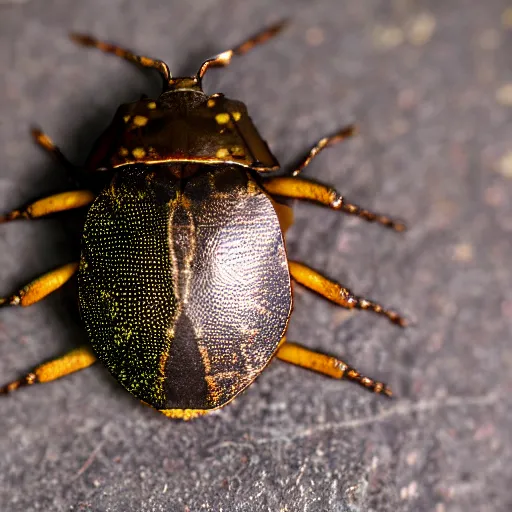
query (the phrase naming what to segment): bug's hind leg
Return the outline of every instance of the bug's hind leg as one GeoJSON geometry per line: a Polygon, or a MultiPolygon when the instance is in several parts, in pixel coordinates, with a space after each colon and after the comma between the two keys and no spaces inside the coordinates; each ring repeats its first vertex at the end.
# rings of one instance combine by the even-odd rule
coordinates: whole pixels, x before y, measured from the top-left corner
{"type": "Polygon", "coordinates": [[[284,341],[280,346],[276,354],[277,358],[285,362],[311,370],[331,377],[337,379],[347,379],[355,382],[373,392],[386,395],[391,398],[392,394],[390,388],[383,383],[372,379],[362,375],[355,369],[340,359],[313,351],[294,343],[284,341]]]}
{"type": "Polygon", "coordinates": [[[106,53],[110,53],[137,65],[144,68],[151,68],[157,70],[160,74],[164,82],[164,87],[169,82],[171,75],[168,65],[164,62],[160,60],[134,54],[134,53],[129,50],[97,39],[91,36],[84,34],[73,33],[69,35],[73,41],[83,46],[96,48],[106,53]]]}
{"type": "Polygon", "coordinates": [[[391,322],[400,326],[404,327],[408,324],[407,320],[394,311],[385,309],[383,306],[370,300],[353,295],[351,291],[340,284],[327,278],[309,267],[301,263],[293,261],[289,261],[289,266],[290,274],[293,280],[311,290],[319,294],[334,303],[348,309],[356,309],[369,310],[381,315],[386,316],[391,322]]]}
{"type": "Polygon", "coordinates": [[[13,306],[20,306],[24,307],[29,306],[38,302],[64,285],[76,272],[78,268],[78,263],[74,262],[57,268],[39,277],[22,288],[17,292],[9,297],[0,298],[0,307],[13,306]]]}
{"type": "Polygon", "coordinates": [[[321,205],[353,215],[357,216],[369,222],[375,222],[399,232],[403,231],[407,228],[403,222],[394,220],[387,216],[369,211],[347,201],[334,189],[325,185],[300,178],[290,177],[276,177],[263,180],[263,185],[266,191],[272,195],[288,198],[311,201],[321,205]]]}
{"type": "Polygon", "coordinates": [[[93,354],[92,349],[86,346],[82,346],[71,351],[55,359],[42,364],[38,366],[22,378],[0,387],[0,395],[9,393],[23,387],[37,383],[43,383],[52,381],[88,367],[92,365],[96,360],[96,356],[93,354]]]}
{"type": "Polygon", "coordinates": [[[357,134],[357,127],[354,125],[349,125],[344,127],[336,133],[330,136],[325,137],[318,141],[316,145],[310,150],[308,154],[296,168],[291,173],[292,176],[296,176],[300,174],[304,168],[308,166],[315,157],[324,149],[339,143],[357,134]]]}

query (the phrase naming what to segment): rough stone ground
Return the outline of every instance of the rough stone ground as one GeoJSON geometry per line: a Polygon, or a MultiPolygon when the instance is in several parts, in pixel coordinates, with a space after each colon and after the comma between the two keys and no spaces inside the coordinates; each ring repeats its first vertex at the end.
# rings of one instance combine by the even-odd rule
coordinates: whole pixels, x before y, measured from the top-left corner
{"type": "MultiPolygon", "coordinates": [[[[194,72],[201,60],[284,16],[294,22],[281,37],[208,77],[208,90],[224,92],[247,103],[256,123],[283,164],[291,164],[318,138],[355,119],[361,127],[361,136],[323,154],[306,173],[334,185],[353,201],[406,219],[412,229],[403,236],[304,203],[296,206],[296,223],[288,238],[289,253],[367,295],[400,309],[418,324],[404,331],[369,313],[347,313],[300,289],[288,337],[345,358],[368,374],[388,381],[397,397],[389,402],[348,383],[332,381],[276,361],[238,401],[218,414],[190,423],[174,423],[140,405],[117,385],[101,365],[52,384],[24,390],[0,400],[0,511],[369,511],[496,512],[512,510],[511,320],[512,316],[512,9],[507,0],[317,0],[267,0],[139,1],[0,0],[0,203],[5,211],[28,200],[66,187],[65,175],[31,143],[27,130],[33,122],[42,125],[72,159],[81,161],[119,103],[136,99],[141,92],[156,93],[159,80],[111,57],[77,48],[65,36],[70,29],[90,32],[167,60],[176,74],[194,72]]],[[[75,312],[74,289],[70,288],[27,310],[0,311],[0,381],[6,382],[85,339],[75,312]]],[[[76,257],[78,216],[1,226],[1,294],[7,294],[36,275],[76,257]]]]}

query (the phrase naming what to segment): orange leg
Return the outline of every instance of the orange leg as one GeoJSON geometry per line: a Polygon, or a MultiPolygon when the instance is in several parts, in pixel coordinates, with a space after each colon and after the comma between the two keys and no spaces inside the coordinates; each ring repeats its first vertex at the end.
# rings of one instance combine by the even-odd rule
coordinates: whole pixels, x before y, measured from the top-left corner
{"type": "Polygon", "coordinates": [[[74,209],[81,208],[90,204],[94,201],[95,196],[90,190],[76,190],[56,194],[36,201],[20,209],[16,209],[0,217],[0,223],[3,223],[18,219],[34,219],[46,216],[51,214],[74,209]]]}
{"type": "Polygon", "coordinates": [[[223,52],[212,58],[205,61],[201,66],[198,75],[200,81],[208,69],[215,67],[224,67],[229,65],[233,56],[239,56],[245,54],[257,45],[262,44],[278,34],[285,26],[287,22],[281,21],[265,29],[261,32],[250,38],[234,48],[223,52]]]}
{"type": "Polygon", "coordinates": [[[36,127],[31,130],[31,134],[37,144],[49,153],[50,153],[52,157],[66,169],[66,170],[76,172],[76,166],[69,161],[60,150],[53,142],[50,137],[36,127]]]}
{"type": "Polygon", "coordinates": [[[42,364],[37,367],[22,378],[0,387],[0,395],[9,393],[19,388],[37,383],[42,383],[49,382],[86,368],[90,366],[96,361],[96,357],[89,347],[84,346],[75,349],[58,358],[42,364]]]}
{"type": "Polygon", "coordinates": [[[348,309],[353,309],[353,308],[372,311],[378,314],[386,316],[390,321],[402,327],[407,326],[407,320],[402,317],[397,313],[393,311],[385,309],[380,305],[372,301],[354,296],[349,289],[345,288],[340,284],[330,280],[325,277],[304,264],[293,261],[289,261],[290,274],[293,280],[324,297],[334,303],[348,309]]]}
{"type": "Polygon", "coordinates": [[[341,142],[357,134],[357,128],[353,125],[348,125],[340,130],[340,131],[331,136],[323,138],[312,148],[306,157],[291,174],[292,176],[296,176],[301,173],[304,168],[309,165],[312,160],[324,149],[341,142]]]}
{"type": "Polygon", "coordinates": [[[331,377],[337,379],[346,379],[351,380],[368,389],[376,393],[381,393],[389,397],[393,396],[391,390],[384,383],[376,381],[362,375],[355,369],[339,359],[312,351],[297,344],[285,341],[280,346],[276,354],[277,358],[285,362],[311,370],[331,377]]]}
{"type": "Polygon", "coordinates": [[[83,46],[96,48],[106,53],[113,54],[128,61],[144,68],[152,68],[158,71],[162,77],[164,84],[168,83],[171,77],[171,74],[167,64],[163,61],[134,54],[130,50],[108,43],[95,39],[95,38],[85,34],[72,33],[70,36],[73,41],[83,46]]]}
{"type": "Polygon", "coordinates": [[[21,306],[26,307],[38,302],[62,286],[74,275],[78,268],[78,263],[74,262],[60,267],[41,276],[24,287],[13,295],[7,298],[0,298],[0,307],[9,306],[21,306]]]}
{"type": "Polygon", "coordinates": [[[289,177],[277,177],[264,180],[263,185],[266,191],[272,195],[296,199],[311,201],[328,207],[334,210],[339,210],[352,215],[355,215],[369,222],[376,222],[384,226],[400,232],[405,230],[406,226],[402,222],[393,220],[387,216],[375,213],[348,202],[334,189],[328,186],[310,181],[301,178],[289,177]]]}

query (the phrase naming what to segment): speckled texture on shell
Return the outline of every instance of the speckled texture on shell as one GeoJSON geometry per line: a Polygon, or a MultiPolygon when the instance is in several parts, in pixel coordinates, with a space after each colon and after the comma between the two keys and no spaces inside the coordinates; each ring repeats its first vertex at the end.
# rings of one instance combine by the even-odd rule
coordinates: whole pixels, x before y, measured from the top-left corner
{"type": "Polygon", "coordinates": [[[79,290],[81,314],[95,352],[119,382],[135,396],[158,409],[212,409],[226,404],[252,382],[268,363],[284,333],[291,307],[290,277],[278,218],[270,200],[242,167],[224,166],[197,166],[196,174],[186,180],[174,178],[181,166],[151,166],[137,165],[121,169],[94,202],[89,211],[84,229],[79,277],[79,290]]]}

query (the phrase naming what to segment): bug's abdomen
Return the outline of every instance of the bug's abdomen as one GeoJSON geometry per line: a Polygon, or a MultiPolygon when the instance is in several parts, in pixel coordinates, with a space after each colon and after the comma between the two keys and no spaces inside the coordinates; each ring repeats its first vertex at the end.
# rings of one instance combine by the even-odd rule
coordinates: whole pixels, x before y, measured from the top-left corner
{"type": "Polygon", "coordinates": [[[225,404],[253,381],[272,357],[284,332],[291,307],[289,275],[283,241],[276,214],[269,199],[239,167],[220,167],[200,172],[186,183],[174,180],[166,170],[130,169],[118,174],[110,187],[102,192],[90,210],[85,227],[80,275],[80,298],[82,314],[94,349],[115,377],[134,395],[160,409],[211,409],[225,404]]]}

